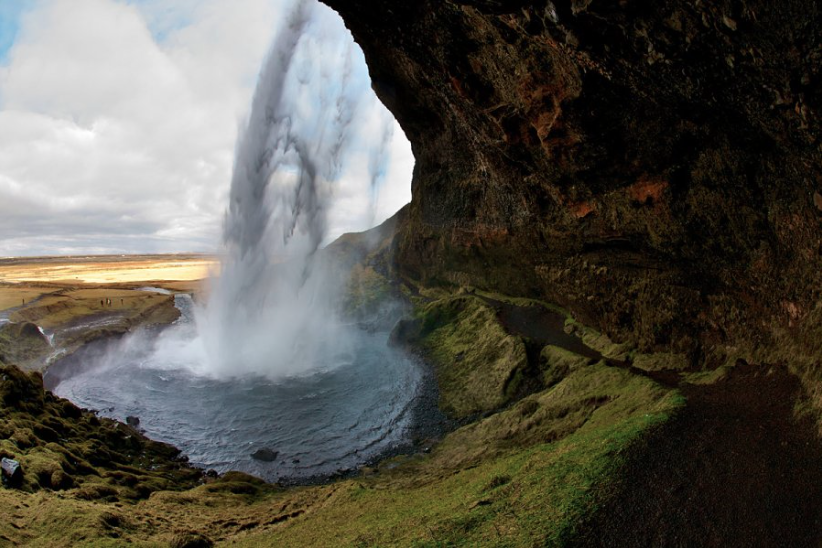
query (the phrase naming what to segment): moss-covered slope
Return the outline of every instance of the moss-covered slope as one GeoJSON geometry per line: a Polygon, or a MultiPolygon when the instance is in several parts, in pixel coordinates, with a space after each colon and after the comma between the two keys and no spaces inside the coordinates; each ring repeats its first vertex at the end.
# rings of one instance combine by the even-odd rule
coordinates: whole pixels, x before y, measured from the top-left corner
{"type": "Polygon", "coordinates": [[[523,399],[510,408],[452,432],[431,453],[395,459],[359,477],[322,486],[282,489],[255,482],[242,474],[230,474],[188,490],[173,492],[153,489],[180,489],[198,484],[200,475],[174,459],[177,452],[144,439],[127,427],[97,418],[43,392],[38,379],[4,367],[3,401],[9,418],[1,446],[7,455],[21,459],[27,476],[23,489],[0,489],[0,503],[13,510],[10,519],[0,522],[0,540],[43,546],[115,546],[125,542],[139,546],[166,546],[196,533],[207,540],[249,546],[325,546],[492,545],[527,546],[554,542],[572,537],[577,523],[595,509],[620,464],[623,451],[655,425],[664,421],[683,404],[677,393],[623,370],[596,364],[577,369],[552,388],[523,399]],[[68,437],[45,443],[46,427],[68,437]],[[61,477],[71,478],[72,484],[58,485],[61,477]]]}
{"type": "Polygon", "coordinates": [[[19,461],[23,469],[22,483],[16,488],[31,493],[42,490],[63,491],[72,498],[91,500],[103,499],[111,502],[144,498],[158,490],[180,490],[196,485],[202,477],[202,472],[188,466],[177,448],[147,439],[134,429],[118,422],[101,418],[45,391],[39,373],[27,374],[12,366],[0,366],[0,456],[19,461]]]}

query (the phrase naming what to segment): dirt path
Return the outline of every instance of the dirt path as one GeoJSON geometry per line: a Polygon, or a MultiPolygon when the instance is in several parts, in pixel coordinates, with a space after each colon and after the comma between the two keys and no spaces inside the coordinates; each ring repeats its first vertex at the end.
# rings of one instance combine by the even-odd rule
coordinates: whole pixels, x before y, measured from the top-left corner
{"type": "Polygon", "coordinates": [[[740,364],[727,377],[715,385],[701,386],[684,385],[680,388],[689,400],[683,413],[657,430],[641,445],[634,447],[618,483],[606,503],[581,530],[580,546],[648,547],[653,546],[780,546],[801,547],[822,545],[822,445],[811,420],[796,421],[792,409],[800,390],[798,380],[781,368],[740,364]]]}
{"type": "MultiPolygon", "coordinates": [[[[644,372],[623,361],[606,360],[607,364],[650,377],[663,385],[679,388],[689,401],[682,412],[632,449],[619,478],[606,495],[606,501],[580,530],[580,536],[574,545],[588,547],[753,547],[757,546],[822,547],[822,443],[812,419],[796,420],[793,409],[800,395],[800,381],[783,368],[738,363],[725,378],[710,386],[681,383],[677,371],[644,372]]],[[[497,311],[499,319],[507,331],[527,338],[535,348],[551,343],[590,358],[602,359],[601,355],[583,345],[580,339],[564,333],[561,316],[539,306],[523,307],[486,299],[497,311]]]]}

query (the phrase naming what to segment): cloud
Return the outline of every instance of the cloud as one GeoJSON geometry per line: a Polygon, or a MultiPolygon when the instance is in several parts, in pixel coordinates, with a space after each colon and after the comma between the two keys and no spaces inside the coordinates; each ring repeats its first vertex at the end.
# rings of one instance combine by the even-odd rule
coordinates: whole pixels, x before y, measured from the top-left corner
{"type": "MultiPolygon", "coordinates": [[[[286,4],[275,0],[148,0],[128,2],[109,0],[52,0],[35,3],[33,9],[21,14],[16,39],[0,72],[0,229],[0,255],[213,251],[219,242],[228,193],[239,121],[247,115],[257,75],[286,4]]],[[[331,238],[345,231],[366,229],[368,220],[381,221],[410,199],[411,150],[398,127],[391,145],[392,161],[376,204],[369,202],[369,175],[357,169],[343,175],[334,194],[340,198],[330,215],[331,238]]],[[[354,73],[363,91],[369,93],[366,68],[359,53],[354,73]]],[[[382,114],[375,110],[358,122],[369,124],[382,114]]],[[[322,19],[318,27],[343,23],[322,19]]]]}

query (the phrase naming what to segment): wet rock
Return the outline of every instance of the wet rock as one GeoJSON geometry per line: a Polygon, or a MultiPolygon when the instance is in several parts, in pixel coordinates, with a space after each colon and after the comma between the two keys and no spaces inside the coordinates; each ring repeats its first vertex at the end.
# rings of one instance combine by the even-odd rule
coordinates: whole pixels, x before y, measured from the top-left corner
{"type": "Polygon", "coordinates": [[[401,347],[415,340],[419,337],[421,329],[421,322],[416,319],[400,319],[393,328],[390,334],[388,343],[390,346],[401,347]]]}
{"type": "Polygon", "coordinates": [[[2,470],[2,478],[3,484],[11,487],[15,487],[20,485],[22,481],[23,473],[20,463],[16,460],[3,457],[0,463],[0,467],[2,470]]]}
{"type": "Polygon", "coordinates": [[[258,450],[251,454],[251,456],[253,459],[265,462],[272,462],[278,457],[278,452],[267,448],[263,448],[258,450]]]}
{"type": "Polygon", "coordinates": [[[140,419],[136,416],[127,416],[126,419],[126,424],[131,427],[137,429],[140,427],[140,419]]]}

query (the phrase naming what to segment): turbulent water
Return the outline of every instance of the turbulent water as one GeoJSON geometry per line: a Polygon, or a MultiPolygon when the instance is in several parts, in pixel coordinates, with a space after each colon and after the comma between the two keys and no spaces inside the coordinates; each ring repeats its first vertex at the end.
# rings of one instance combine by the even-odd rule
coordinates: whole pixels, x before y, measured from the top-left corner
{"type": "Polygon", "coordinates": [[[159,334],[135,334],[110,346],[95,359],[84,359],[83,370],[59,383],[54,392],[82,406],[96,410],[102,415],[125,421],[127,416],[137,416],[148,437],[173,444],[183,450],[192,463],[219,471],[242,470],[273,481],[282,478],[297,479],[328,475],[356,467],[404,442],[414,399],[420,389],[421,372],[417,364],[386,346],[387,333],[368,333],[352,327],[345,350],[328,353],[326,365],[308,375],[287,377],[274,381],[259,377],[246,377],[223,380],[203,375],[199,339],[193,323],[190,298],[182,296],[176,298],[183,315],[177,323],[159,334]],[[279,453],[273,462],[256,461],[250,455],[263,448],[279,453]],[[166,346],[175,345],[177,352],[170,352],[166,346]]]}

